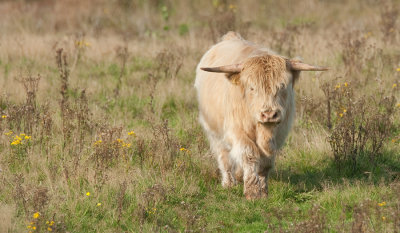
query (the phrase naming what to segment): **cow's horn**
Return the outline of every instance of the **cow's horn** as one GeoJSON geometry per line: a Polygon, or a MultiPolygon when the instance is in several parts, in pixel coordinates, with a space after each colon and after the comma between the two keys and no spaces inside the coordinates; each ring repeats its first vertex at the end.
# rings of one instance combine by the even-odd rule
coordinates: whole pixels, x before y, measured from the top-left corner
{"type": "Polygon", "coordinates": [[[310,65],[297,60],[290,60],[288,61],[289,63],[290,69],[296,71],[326,71],[330,69],[326,67],[322,67],[310,65]]]}
{"type": "Polygon", "coordinates": [[[233,64],[235,65],[230,65],[215,67],[202,67],[199,69],[209,72],[226,73],[237,73],[241,72],[243,65],[241,64],[233,64]]]}

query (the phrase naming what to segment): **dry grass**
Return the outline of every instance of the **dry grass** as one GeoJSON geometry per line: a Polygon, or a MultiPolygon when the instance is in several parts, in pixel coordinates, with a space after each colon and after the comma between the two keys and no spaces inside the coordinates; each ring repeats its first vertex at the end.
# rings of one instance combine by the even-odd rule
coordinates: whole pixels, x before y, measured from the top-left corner
{"type": "Polygon", "coordinates": [[[253,0],[183,1],[88,0],[82,1],[19,0],[0,3],[0,108],[0,232],[126,232],[181,232],[185,231],[266,232],[394,232],[399,231],[400,125],[400,62],[399,1],[326,1],[308,0],[300,3],[290,0],[277,2],[253,0]],[[328,73],[304,73],[295,89],[297,96],[297,119],[286,146],[281,152],[271,179],[269,199],[252,202],[244,201],[241,185],[226,191],[220,187],[217,167],[208,149],[208,143],[197,121],[197,103],[193,85],[196,65],[204,52],[228,30],[236,30],[249,40],[267,46],[288,57],[301,56],[305,62],[332,67],[328,73]]]}

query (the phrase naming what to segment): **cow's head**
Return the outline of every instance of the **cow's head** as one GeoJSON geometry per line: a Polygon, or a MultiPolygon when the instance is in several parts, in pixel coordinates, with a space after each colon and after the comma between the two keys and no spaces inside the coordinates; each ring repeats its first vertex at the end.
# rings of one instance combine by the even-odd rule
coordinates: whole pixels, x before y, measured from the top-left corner
{"type": "Polygon", "coordinates": [[[299,61],[287,59],[273,55],[265,55],[249,58],[242,63],[217,67],[203,67],[202,70],[212,72],[227,73],[226,77],[230,80],[232,84],[240,86],[247,105],[251,113],[258,122],[265,124],[279,124],[285,117],[286,111],[290,102],[289,95],[292,95],[294,83],[299,76],[300,71],[324,71],[328,68],[319,67],[306,64],[299,61]]]}

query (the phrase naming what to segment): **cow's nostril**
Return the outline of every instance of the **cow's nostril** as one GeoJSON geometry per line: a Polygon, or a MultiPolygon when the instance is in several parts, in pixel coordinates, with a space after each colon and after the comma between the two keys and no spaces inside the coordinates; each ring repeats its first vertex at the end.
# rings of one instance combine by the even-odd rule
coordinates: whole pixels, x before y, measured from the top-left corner
{"type": "Polygon", "coordinates": [[[261,118],[263,122],[278,123],[280,122],[281,114],[279,110],[277,111],[265,111],[261,113],[261,118]]]}

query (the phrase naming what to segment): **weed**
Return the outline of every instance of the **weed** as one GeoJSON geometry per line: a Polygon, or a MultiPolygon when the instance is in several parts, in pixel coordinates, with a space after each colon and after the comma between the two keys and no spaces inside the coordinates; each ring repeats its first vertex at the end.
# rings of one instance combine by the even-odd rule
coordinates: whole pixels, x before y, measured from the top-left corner
{"type": "Polygon", "coordinates": [[[354,173],[358,166],[358,160],[362,159],[365,157],[369,158],[369,161],[374,164],[376,160],[381,154],[383,147],[383,143],[388,140],[395,126],[393,122],[395,111],[396,113],[395,105],[396,101],[394,96],[385,96],[383,92],[376,96],[366,96],[356,97],[351,83],[339,83],[334,86],[325,86],[325,93],[328,100],[328,116],[333,118],[333,128],[329,140],[336,163],[340,170],[343,166],[345,161],[351,161],[351,168],[354,173]]]}

